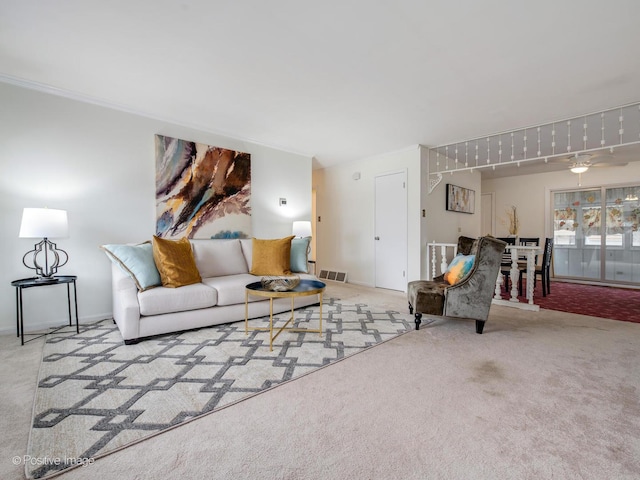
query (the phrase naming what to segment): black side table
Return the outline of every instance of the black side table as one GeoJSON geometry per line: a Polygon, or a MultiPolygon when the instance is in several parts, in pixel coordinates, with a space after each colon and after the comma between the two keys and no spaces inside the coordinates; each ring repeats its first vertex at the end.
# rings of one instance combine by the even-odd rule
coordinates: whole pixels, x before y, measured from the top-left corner
{"type": "MultiPolygon", "coordinates": [[[[45,279],[36,277],[17,280],[11,282],[12,286],[16,287],[16,303],[17,315],[16,319],[17,325],[17,336],[21,338],[21,344],[24,345],[24,335],[22,293],[22,289],[37,287],[62,284],[67,284],[67,289],[69,320],[69,326],[72,326],[72,320],[71,299],[70,286],[73,285],[75,312],[75,316],[76,332],[79,333],[76,283],[77,276],[56,276],[45,279]]],[[[63,325],[43,334],[25,334],[28,335],[37,335],[28,341],[34,340],[43,336],[49,333],[53,333],[67,326],[63,325]]]]}

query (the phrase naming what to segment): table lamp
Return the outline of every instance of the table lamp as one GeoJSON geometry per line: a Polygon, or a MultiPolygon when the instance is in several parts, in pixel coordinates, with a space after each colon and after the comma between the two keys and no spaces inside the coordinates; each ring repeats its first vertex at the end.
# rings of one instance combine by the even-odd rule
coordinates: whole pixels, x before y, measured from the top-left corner
{"type": "Polygon", "coordinates": [[[299,238],[304,238],[313,236],[312,235],[311,221],[294,221],[292,229],[292,235],[299,238]]]}
{"type": "Polygon", "coordinates": [[[27,252],[23,258],[23,263],[27,268],[35,270],[38,278],[44,281],[50,281],[59,268],[65,265],[68,260],[68,255],[64,250],[58,249],[56,244],[48,239],[53,238],[68,238],[68,227],[67,212],[62,210],[43,208],[24,208],[19,236],[21,238],[43,238],[40,242],[35,244],[33,250],[27,252]],[[40,254],[44,254],[44,267],[37,261],[40,254]],[[30,254],[32,266],[27,263],[27,258],[30,254]],[[61,254],[65,256],[61,263],[61,254]]]}

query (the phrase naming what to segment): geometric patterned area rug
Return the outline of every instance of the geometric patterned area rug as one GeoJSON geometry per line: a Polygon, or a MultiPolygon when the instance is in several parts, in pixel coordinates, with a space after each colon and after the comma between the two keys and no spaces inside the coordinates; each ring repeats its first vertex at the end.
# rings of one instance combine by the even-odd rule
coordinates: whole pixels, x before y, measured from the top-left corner
{"type": "MultiPolygon", "coordinates": [[[[81,333],[50,334],[44,345],[27,454],[33,461],[25,463],[27,478],[42,478],[68,468],[92,463],[95,459],[156,434],[254,395],[414,329],[413,315],[360,305],[350,305],[331,299],[323,304],[323,334],[283,331],[274,342],[273,351],[269,350],[268,332],[254,331],[245,334],[244,321],[151,338],[134,345],[125,345],[119,332],[111,319],[81,326],[81,333]]],[[[295,325],[301,328],[318,329],[318,305],[295,310],[295,325]]],[[[268,326],[268,317],[250,320],[250,326],[268,326]]],[[[289,319],[290,311],[277,316],[279,325],[289,319]]]]}

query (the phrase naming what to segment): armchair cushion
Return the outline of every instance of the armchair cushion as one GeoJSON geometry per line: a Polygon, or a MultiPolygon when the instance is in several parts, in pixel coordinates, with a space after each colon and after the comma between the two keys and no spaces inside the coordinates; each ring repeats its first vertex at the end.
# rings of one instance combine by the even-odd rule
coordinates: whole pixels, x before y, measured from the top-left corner
{"type": "Polygon", "coordinates": [[[452,261],[444,275],[444,279],[448,284],[453,285],[457,283],[466,277],[472,269],[475,259],[475,255],[466,255],[458,254],[452,261]]]}
{"type": "Polygon", "coordinates": [[[432,281],[417,280],[408,283],[408,296],[409,302],[414,311],[429,315],[442,315],[444,308],[444,292],[448,285],[447,283],[443,283],[432,281]]]}
{"type": "MultiPolygon", "coordinates": [[[[472,255],[476,253],[478,244],[478,239],[464,236],[459,236],[457,244],[457,254],[468,255],[472,255]]],[[[444,280],[444,272],[438,276],[434,277],[434,281],[442,282],[446,280],[444,280]]]]}

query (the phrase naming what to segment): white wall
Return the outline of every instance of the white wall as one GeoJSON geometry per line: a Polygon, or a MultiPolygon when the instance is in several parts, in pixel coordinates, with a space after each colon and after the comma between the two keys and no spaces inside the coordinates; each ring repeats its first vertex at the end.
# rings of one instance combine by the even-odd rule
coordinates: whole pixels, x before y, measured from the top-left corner
{"type": "MultiPolygon", "coordinates": [[[[428,193],[428,177],[425,186],[424,202],[426,206],[427,224],[426,238],[428,242],[456,243],[460,235],[471,237],[480,236],[481,224],[480,220],[481,212],[480,204],[481,196],[481,177],[479,172],[464,171],[449,175],[445,175],[438,185],[434,188],[433,192],[428,193]],[[446,184],[452,184],[473,190],[475,194],[475,209],[473,214],[446,211],[446,184]]],[[[428,174],[425,168],[425,176],[428,174]]]]}
{"type": "MultiPolygon", "coordinates": [[[[70,238],[57,240],[58,246],[69,253],[70,261],[58,273],[78,275],[78,301],[81,322],[111,317],[110,262],[98,247],[107,243],[139,242],[150,239],[155,231],[155,179],[154,134],[166,135],[252,153],[252,217],[253,235],[264,239],[290,235],[292,220],[311,219],[311,158],[116,110],[11,85],[0,83],[0,190],[3,200],[0,207],[3,228],[0,232],[0,249],[3,253],[0,271],[0,332],[15,331],[15,290],[10,285],[11,280],[33,276],[33,272],[22,265],[22,255],[33,248],[34,239],[18,239],[22,208],[29,207],[61,208],[68,211],[70,238]],[[287,197],[288,207],[278,207],[279,197],[287,197]]],[[[63,323],[66,319],[66,294],[62,286],[24,290],[26,329],[63,323]]]]}
{"type": "Polygon", "coordinates": [[[438,185],[429,193],[428,158],[428,148],[421,146],[422,172],[423,177],[422,194],[421,200],[425,214],[422,236],[421,273],[421,279],[430,278],[430,265],[426,245],[433,242],[440,243],[457,243],[458,236],[480,237],[481,221],[481,180],[479,172],[466,171],[444,176],[438,185]],[[473,214],[446,211],[446,187],[447,183],[474,190],[475,194],[475,209],[473,214]]]}
{"type": "Polygon", "coordinates": [[[373,286],[375,282],[374,209],[374,195],[375,177],[380,174],[407,170],[408,226],[408,280],[419,279],[421,274],[421,219],[420,215],[421,175],[420,149],[417,145],[401,151],[364,159],[319,170],[313,171],[313,185],[316,191],[317,215],[322,219],[317,224],[317,269],[347,271],[349,283],[373,286]],[[361,177],[357,180],[353,179],[354,172],[359,172],[361,177]]]}
{"type": "Polygon", "coordinates": [[[460,235],[475,237],[480,235],[480,203],[481,181],[479,172],[459,173],[452,177],[444,178],[431,194],[428,193],[427,148],[418,145],[400,151],[313,171],[313,185],[317,192],[317,214],[323,220],[317,224],[317,264],[319,269],[347,271],[349,282],[370,286],[375,284],[374,221],[374,183],[376,175],[406,169],[408,181],[408,281],[424,278],[428,278],[429,266],[427,260],[426,244],[433,241],[455,243],[460,235]],[[476,214],[465,214],[446,211],[445,183],[450,183],[476,190],[476,214]],[[355,172],[360,172],[360,179],[354,181],[352,177],[355,172]]]}
{"type": "Polygon", "coordinates": [[[495,192],[496,218],[496,236],[508,236],[508,222],[505,210],[511,205],[516,206],[521,225],[519,235],[523,237],[537,237],[544,238],[553,234],[550,228],[550,190],[567,189],[577,189],[593,187],[638,184],[640,180],[640,162],[633,162],[623,167],[593,168],[582,175],[582,187],[578,186],[578,176],[568,171],[564,171],[482,180],[482,192],[495,192]]]}

